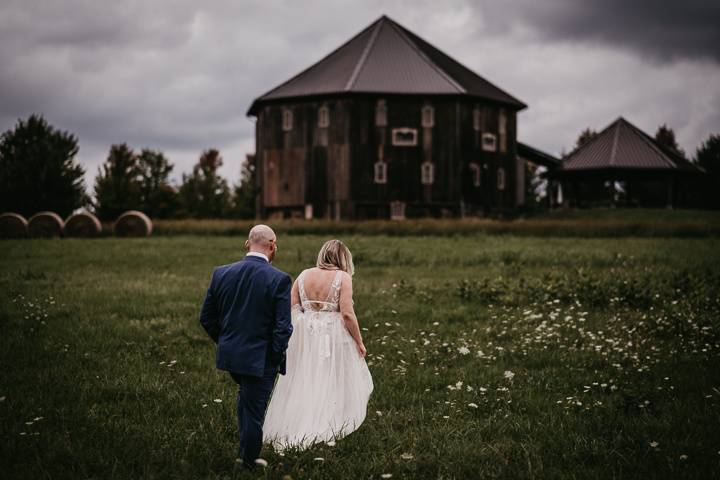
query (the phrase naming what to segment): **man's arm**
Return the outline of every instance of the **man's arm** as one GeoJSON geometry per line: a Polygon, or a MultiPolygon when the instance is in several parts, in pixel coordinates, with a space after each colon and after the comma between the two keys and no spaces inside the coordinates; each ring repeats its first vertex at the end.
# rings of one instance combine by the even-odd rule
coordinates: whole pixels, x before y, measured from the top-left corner
{"type": "Polygon", "coordinates": [[[289,276],[285,274],[279,284],[275,296],[275,323],[273,329],[271,352],[271,360],[275,365],[280,363],[287,348],[289,340],[293,330],[291,322],[291,308],[290,303],[292,282],[289,276]]]}
{"type": "Polygon", "coordinates": [[[216,270],[212,273],[210,284],[207,290],[206,296],[201,309],[200,316],[200,322],[205,330],[215,343],[218,343],[218,340],[220,332],[220,312],[217,300],[213,292],[213,287],[215,274],[216,270]]]}

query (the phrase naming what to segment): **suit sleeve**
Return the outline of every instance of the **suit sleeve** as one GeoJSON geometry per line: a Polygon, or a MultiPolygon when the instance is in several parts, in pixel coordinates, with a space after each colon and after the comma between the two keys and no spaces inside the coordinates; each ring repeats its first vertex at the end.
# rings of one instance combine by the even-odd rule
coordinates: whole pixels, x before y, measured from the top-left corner
{"type": "Polygon", "coordinates": [[[271,360],[275,364],[280,364],[287,348],[293,329],[291,322],[291,313],[290,302],[292,282],[288,275],[283,275],[282,279],[279,283],[275,296],[275,322],[273,330],[271,360]]]}
{"type": "Polygon", "coordinates": [[[220,331],[220,311],[217,298],[213,289],[216,270],[213,273],[201,310],[199,319],[202,326],[215,343],[218,343],[220,331]]]}

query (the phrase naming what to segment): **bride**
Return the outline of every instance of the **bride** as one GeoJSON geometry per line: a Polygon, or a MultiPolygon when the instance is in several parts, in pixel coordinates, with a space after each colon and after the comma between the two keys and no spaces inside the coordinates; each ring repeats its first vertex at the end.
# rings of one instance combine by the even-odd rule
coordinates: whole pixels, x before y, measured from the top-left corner
{"type": "Polygon", "coordinates": [[[295,281],[291,294],[293,332],[287,351],[287,373],[278,379],[267,411],[263,427],[264,439],[279,450],[289,447],[307,447],[316,442],[327,442],[337,440],[356,430],[365,419],[368,400],[373,388],[373,381],[364,358],[366,353],[357,319],[353,309],[352,290],[353,261],[349,250],[340,240],[330,240],[323,245],[318,256],[316,267],[304,270],[295,281]]]}

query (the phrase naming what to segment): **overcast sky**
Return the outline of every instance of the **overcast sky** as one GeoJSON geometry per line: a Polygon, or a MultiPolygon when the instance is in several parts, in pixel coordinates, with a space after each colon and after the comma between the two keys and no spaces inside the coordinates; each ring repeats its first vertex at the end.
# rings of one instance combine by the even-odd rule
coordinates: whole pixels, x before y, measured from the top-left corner
{"type": "Polygon", "coordinates": [[[611,0],[444,0],[363,1],[183,0],[109,1],[87,0],[1,0],[0,7],[0,130],[5,131],[32,113],[41,113],[54,126],[79,136],[79,159],[86,169],[89,188],[112,143],[126,143],[138,150],[145,147],[163,150],[176,166],[175,177],[190,170],[203,149],[218,148],[224,158],[223,175],[235,183],[244,154],[254,152],[254,122],[244,115],[253,99],[317,61],[384,13],[530,106],[518,118],[520,140],[554,154],[570,149],[582,128],[601,129],[621,115],[652,135],[662,122],[675,129],[681,147],[691,154],[710,133],[720,133],[720,1],[611,0]]]}

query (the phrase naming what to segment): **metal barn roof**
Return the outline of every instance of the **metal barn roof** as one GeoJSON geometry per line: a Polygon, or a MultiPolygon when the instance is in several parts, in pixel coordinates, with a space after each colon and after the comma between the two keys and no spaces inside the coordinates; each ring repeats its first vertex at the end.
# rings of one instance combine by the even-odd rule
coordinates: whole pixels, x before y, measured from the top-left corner
{"type": "Polygon", "coordinates": [[[383,16],[347,42],[307,69],[254,100],[248,111],[248,115],[255,115],[260,104],[269,101],[302,97],[352,93],[431,95],[462,95],[490,100],[518,109],[526,108],[525,104],[478,75],[386,16],[383,16]]]}
{"type": "Polygon", "coordinates": [[[561,164],[561,172],[618,169],[658,170],[669,170],[693,172],[701,171],[696,166],[679,155],[661,146],[651,137],[623,118],[619,118],[599,133],[595,137],[566,156],[561,164]]]}

